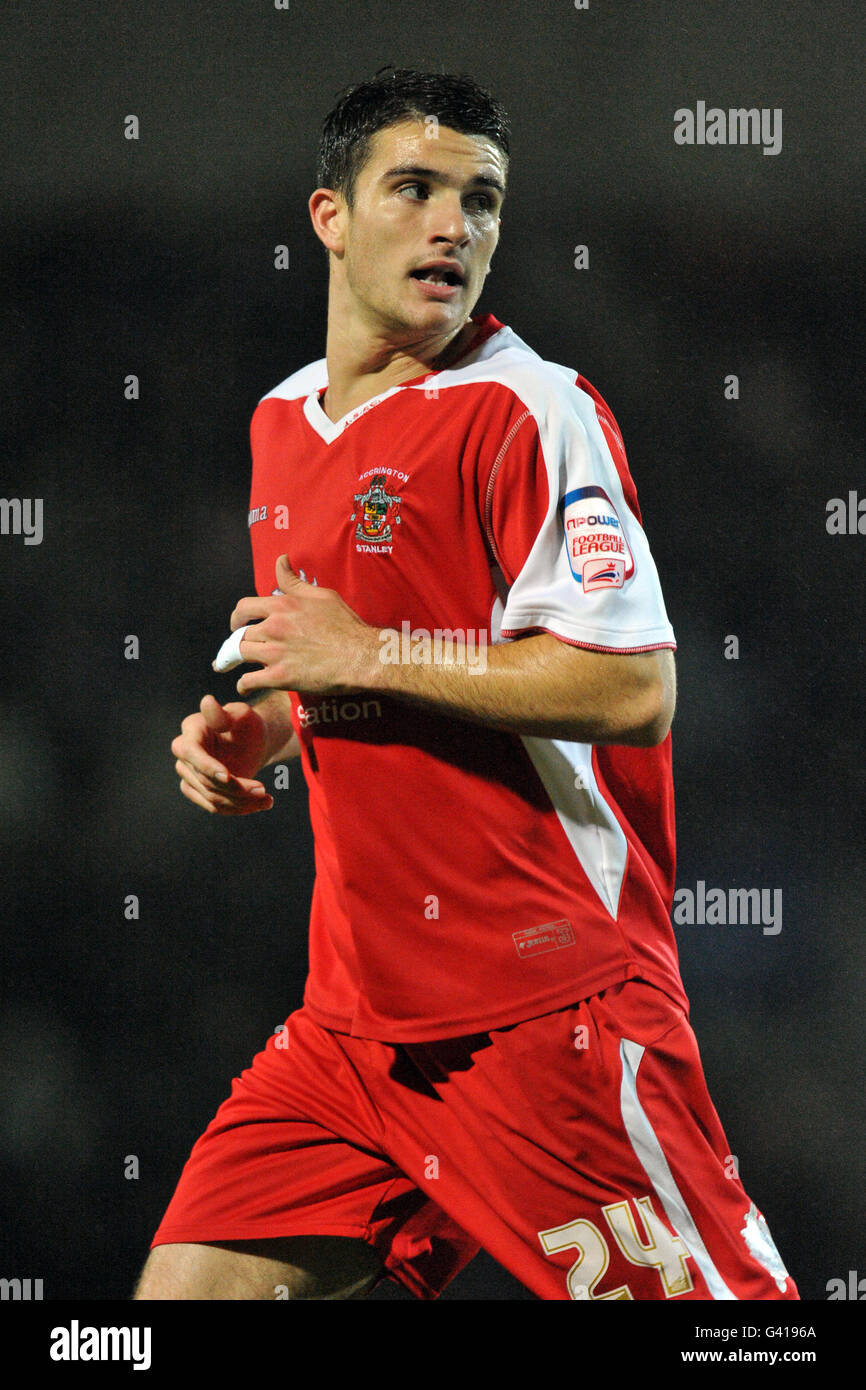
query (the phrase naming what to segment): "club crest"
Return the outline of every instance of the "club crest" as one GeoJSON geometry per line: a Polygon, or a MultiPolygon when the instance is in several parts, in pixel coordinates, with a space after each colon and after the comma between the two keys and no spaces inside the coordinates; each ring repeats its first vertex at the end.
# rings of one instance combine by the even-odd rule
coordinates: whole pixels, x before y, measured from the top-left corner
{"type": "Polygon", "coordinates": [[[399,508],[402,501],[401,496],[388,493],[386,489],[386,474],[376,474],[372,479],[371,485],[367,492],[354,495],[355,509],[351,516],[351,521],[357,521],[355,532],[356,540],[374,547],[391,544],[393,536],[393,527],[400,524],[399,508]]]}
{"type": "Polygon", "coordinates": [[[780,1292],[785,1292],[788,1275],[771,1235],[765,1218],[757,1209],[756,1205],[753,1201],[745,1217],[745,1223],[741,1233],[753,1257],[764,1266],[775,1280],[780,1292]]]}

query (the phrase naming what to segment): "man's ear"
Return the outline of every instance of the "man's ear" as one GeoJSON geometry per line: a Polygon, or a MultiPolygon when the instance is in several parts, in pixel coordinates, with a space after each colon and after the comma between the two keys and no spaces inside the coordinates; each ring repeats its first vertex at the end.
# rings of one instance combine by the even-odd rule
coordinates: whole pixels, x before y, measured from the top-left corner
{"type": "Polygon", "coordinates": [[[314,231],[326,250],[341,257],[345,248],[342,223],[346,210],[345,198],[337,191],[319,187],[310,197],[308,206],[314,231]]]}

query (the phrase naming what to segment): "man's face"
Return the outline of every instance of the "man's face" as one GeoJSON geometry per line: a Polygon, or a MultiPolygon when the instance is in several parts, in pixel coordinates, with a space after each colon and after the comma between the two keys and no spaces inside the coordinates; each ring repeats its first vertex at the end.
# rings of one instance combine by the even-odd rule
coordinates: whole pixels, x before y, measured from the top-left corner
{"type": "Polygon", "coordinates": [[[427,126],[420,121],[408,120],[378,131],[372,139],[370,157],[356,178],[353,208],[343,207],[340,216],[344,237],[343,271],[348,289],[365,323],[407,339],[451,334],[465,323],[478,300],[499,234],[499,215],[505,187],[506,158],[492,141],[438,126],[430,139],[427,126]],[[433,261],[443,263],[436,269],[427,269],[433,261]]]}

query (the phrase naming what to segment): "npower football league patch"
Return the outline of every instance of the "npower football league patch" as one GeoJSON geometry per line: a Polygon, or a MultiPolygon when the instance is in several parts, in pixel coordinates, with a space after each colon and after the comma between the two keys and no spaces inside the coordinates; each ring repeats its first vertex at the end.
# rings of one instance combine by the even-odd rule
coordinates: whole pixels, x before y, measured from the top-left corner
{"type": "Polygon", "coordinates": [[[619,517],[613,504],[603,488],[593,485],[571,491],[565,495],[561,504],[569,563],[574,577],[585,593],[604,588],[621,588],[634,572],[634,560],[619,517]]]}

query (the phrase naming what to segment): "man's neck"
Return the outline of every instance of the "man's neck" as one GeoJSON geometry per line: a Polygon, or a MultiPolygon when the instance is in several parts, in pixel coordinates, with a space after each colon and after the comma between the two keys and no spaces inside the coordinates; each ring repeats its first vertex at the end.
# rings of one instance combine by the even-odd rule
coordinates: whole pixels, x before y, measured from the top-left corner
{"type": "Polygon", "coordinates": [[[326,355],[329,385],[320,405],[330,420],[335,422],[376,396],[428,372],[442,370],[464,354],[477,330],[477,325],[470,319],[450,334],[397,345],[384,336],[346,326],[346,319],[333,316],[329,313],[326,355]]]}

